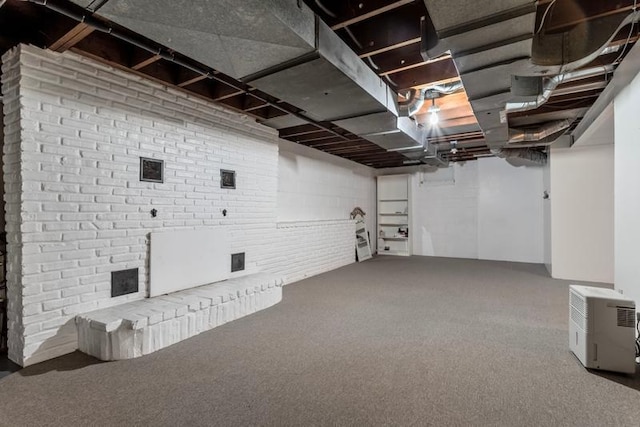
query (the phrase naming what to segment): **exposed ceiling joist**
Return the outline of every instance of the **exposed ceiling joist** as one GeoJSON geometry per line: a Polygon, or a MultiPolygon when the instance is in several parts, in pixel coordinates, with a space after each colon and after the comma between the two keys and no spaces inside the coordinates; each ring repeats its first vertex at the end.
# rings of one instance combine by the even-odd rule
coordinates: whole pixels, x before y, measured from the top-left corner
{"type": "Polygon", "coordinates": [[[334,31],[357,23],[371,18],[399,7],[413,2],[415,0],[400,0],[388,5],[374,10],[355,17],[334,25],[330,28],[334,31]]]}
{"type": "Polygon", "coordinates": [[[69,49],[91,34],[92,34],[95,28],[91,27],[84,23],[80,23],[75,26],[68,32],[61,37],[50,45],[49,49],[59,52],[63,52],[69,49]]]}
{"type": "Polygon", "coordinates": [[[134,70],[139,70],[148,66],[162,59],[163,58],[159,55],[154,55],[150,57],[134,64],[130,67],[134,70]]]}

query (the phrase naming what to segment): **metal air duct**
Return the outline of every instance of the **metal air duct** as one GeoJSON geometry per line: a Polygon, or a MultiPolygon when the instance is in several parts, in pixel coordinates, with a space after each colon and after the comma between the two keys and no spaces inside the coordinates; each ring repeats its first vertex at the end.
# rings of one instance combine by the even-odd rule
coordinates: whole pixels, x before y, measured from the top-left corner
{"type": "Polygon", "coordinates": [[[519,158],[538,163],[544,163],[546,155],[532,148],[509,149],[508,144],[519,140],[532,143],[527,145],[547,145],[568,127],[563,120],[552,125],[562,127],[562,131],[538,130],[538,135],[529,135],[521,129],[509,129],[508,113],[531,110],[539,107],[546,102],[560,84],[575,80],[612,72],[614,65],[583,70],[577,70],[592,61],[603,51],[622,27],[638,20],[640,13],[635,11],[626,16],[606,17],[581,23],[562,34],[548,34],[535,30],[537,2],[529,0],[489,0],[480,7],[470,9],[466,0],[449,0],[445,2],[424,1],[430,16],[429,25],[423,25],[423,55],[425,59],[436,57],[449,49],[457,67],[472,107],[485,137],[485,141],[495,155],[507,158],[519,158]],[[524,87],[512,88],[513,76],[524,76],[524,87]],[[557,75],[547,79],[536,87],[536,76],[557,75]],[[460,9],[468,13],[460,14],[460,9]],[[537,139],[542,133],[546,136],[537,139]],[[524,141],[529,138],[535,141],[524,141]]]}
{"type": "MultiPolygon", "coordinates": [[[[422,130],[398,117],[397,95],[325,24],[317,18],[305,4],[296,0],[192,0],[186,8],[185,3],[168,0],[147,1],[131,0],[110,0],[98,11],[102,16],[172,49],[278,98],[303,110],[302,115],[316,122],[341,122],[340,126],[385,148],[411,146],[422,143],[422,130]],[[363,125],[367,117],[379,120],[375,132],[363,125]]],[[[277,118],[263,123],[278,129],[300,123],[299,119],[277,118]]],[[[78,4],[87,8],[87,0],[72,0],[78,4]]]]}
{"type": "Polygon", "coordinates": [[[444,95],[449,95],[460,91],[464,88],[461,81],[437,85],[432,85],[418,90],[412,89],[411,94],[408,100],[403,102],[398,102],[399,110],[399,115],[405,117],[412,117],[421,109],[424,104],[426,98],[436,98],[435,94],[444,95]],[[432,96],[428,96],[431,92],[432,96]]]}
{"type": "Polygon", "coordinates": [[[535,100],[524,102],[508,102],[505,107],[506,113],[525,111],[537,108],[547,102],[556,89],[558,85],[574,81],[612,73],[615,67],[611,64],[608,65],[578,70],[557,75],[551,78],[547,79],[541,94],[537,96],[535,100]]]}

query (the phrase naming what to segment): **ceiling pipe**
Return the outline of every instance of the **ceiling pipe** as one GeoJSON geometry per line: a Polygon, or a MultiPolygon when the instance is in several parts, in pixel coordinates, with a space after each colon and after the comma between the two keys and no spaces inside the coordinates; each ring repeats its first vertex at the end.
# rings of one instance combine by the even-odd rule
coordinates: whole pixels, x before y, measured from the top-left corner
{"type": "Polygon", "coordinates": [[[560,84],[589,78],[613,72],[614,68],[613,64],[607,65],[573,71],[557,75],[547,80],[543,88],[543,92],[533,101],[519,102],[510,102],[506,104],[505,109],[506,113],[520,112],[535,109],[546,103],[560,84]]]}
{"type": "Polygon", "coordinates": [[[442,95],[449,95],[457,92],[463,89],[463,85],[461,81],[444,84],[428,86],[419,90],[411,89],[409,99],[405,101],[398,101],[399,115],[405,117],[413,117],[423,106],[427,97],[433,99],[442,95]]]}
{"type": "Polygon", "coordinates": [[[541,151],[530,148],[506,148],[491,148],[490,150],[493,155],[507,160],[512,159],[524,160],[536,165],[545,165],[547,162],[547,154],[541,151]]]}
{"type": "Polygon", "coordinates": [[[546,123],[534,129],[519,129],[513,128],[509,129],[509,139],[508,143],[533,142],[537,142],[549,137],[570,127],[573,121],[569,119],[565,119],[563,120],[559,120],[546,123]]]}
{"type": "Polygon", "coordinates": [[[398,101],[398,112],[399,116],[404,117],[410,117],[414,115],[421,109],[424,104],[427,91],[428,89],[424,88],[419,90],[411,89],[410,94],[408,99],[404,101],[398,101]]]}
{"type": "Polygon", "coordinates": [[[443,95],[449,95],[457,92],[463,89],[463,85],[462,81],[451,82],[451,83],[436,85],[428,86],[427,89],[433,91],[437,92],[443,95]]]}
{"type": "Polygon", "coordinates": [[[551,96],[558,96],[563,95],[572,94],[594,90],[598,90],[603,89],[607,86],[607,81],[600,81],[578,85],[561,88],[556,89],[551,96]]]}

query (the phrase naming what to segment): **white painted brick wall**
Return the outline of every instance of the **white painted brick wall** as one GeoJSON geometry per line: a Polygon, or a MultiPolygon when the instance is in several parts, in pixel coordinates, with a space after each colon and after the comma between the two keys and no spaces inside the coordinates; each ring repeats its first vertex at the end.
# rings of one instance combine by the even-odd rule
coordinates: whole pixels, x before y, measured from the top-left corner
{"type": "MultiPolygon", "coordinates": [[[[367,213],[365,219],[368,230],[374,230],[376,223],[376,182],[373,169],[290,141],[281,140],[279,144],[279,172],[277,210],[279,221],[309,221],[343,219],[349,218],[350,213],[355,207],[359,207],[367,213]]],[[[371,241],[373,251],[375,250],[376,238],[371,241]]]]}
{"type": "Polygon", "coordinates": [[[289,283],[344,266],[355,261],[355,222],[351,220],[331,220],[323,221],[278,222],[278,242],[279,250],[276,257],[272,261],[272,269],[284,275],[285,283],[289,283]]]}
{"type": "Polygon", "coordinates": [[[3,92],[5,96],[5,194],[8,237],[11,335],[11,359],[25,366],[76,350],[77,338],[73,317],[77,314],[145,297],[148,284],[148,235],[150,231],[227,226],[232,237],[232,250],[246,252],[246,273],[262,270],[273,272],[287,279],[287,283],[354,262],[354,225],[350,220],[277,224],[278,154],[277,133],[249,118],[180,92],[68,52],[60,54],[22,45],[3,57],[3,92]],[[110,272],[130,268],[139,268],[140,293],[116,298],[110,298],[110,272]],[[161,159],[165,161],[165,183],[139,182],[140,156],[161,159]],[[220,168],[237,171],[237,190],[219,189],[220,168]],[[155,219],[149,213],[152,208],[159,210],[155,219]],[[222,209],[229,211],[223,218],[222,209]]]}
{"type": "MultiPolygon", "coordinates": [[[[21,271],[22,259],[20,226],[21,192],[22,187],[20,173],[20,141],[21,137],[20,120],[20,78],[19,55],[18,50],[11,50],[4,55],[2,63],[2,78],[4,137],[3,147],[5,216],[7,236],[7,293],[10,298],[7,305],[9,357],[18,363],[22,363],[22,349],[24,345],[25,328],[22,321],[23,303],[23,298],[41,292],[39,285],[29,286],[22,281],[21,271]]],[[[34,328],[28,328],[27,332],[32,332],[34,328]]],[[[39,328],[34,329],[39,332],[39,328]]]]}

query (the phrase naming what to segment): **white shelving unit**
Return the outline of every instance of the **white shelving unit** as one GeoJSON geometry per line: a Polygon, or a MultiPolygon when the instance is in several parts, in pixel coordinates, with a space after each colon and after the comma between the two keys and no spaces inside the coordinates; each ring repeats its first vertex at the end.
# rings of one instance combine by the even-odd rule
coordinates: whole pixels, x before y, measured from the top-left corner
{"type": "Polygon", "coordinates": [[[411,256],[410,214],[411,210],[410,201],[410,175],[390,175],[388,176],[378,176],[377,181],[378,207],[377,224],[378,254],[384,255],[411,256]]]}

